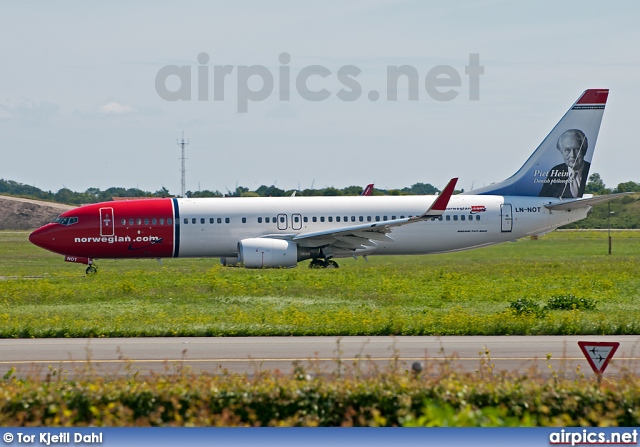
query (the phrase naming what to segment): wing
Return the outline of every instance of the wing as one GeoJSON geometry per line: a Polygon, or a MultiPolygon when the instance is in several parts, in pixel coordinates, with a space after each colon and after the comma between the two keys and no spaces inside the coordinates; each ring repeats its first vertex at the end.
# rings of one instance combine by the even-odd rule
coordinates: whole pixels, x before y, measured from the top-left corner
{"type": "Polygon", "coordinates": [[[394,241],[388,235],[393,228],[414,223],[428,220],[432,218],[441,216],[445,211],[453,192],[458,178],[452,178],[442,192],[425,212],[418,216],[350,226],[309,233],[296,234],[291,240],[304,247],[323,247],[330,246],[343,249],[354,250],[362,249],[371,245],[376,246],[375,241],[394,241]]]}

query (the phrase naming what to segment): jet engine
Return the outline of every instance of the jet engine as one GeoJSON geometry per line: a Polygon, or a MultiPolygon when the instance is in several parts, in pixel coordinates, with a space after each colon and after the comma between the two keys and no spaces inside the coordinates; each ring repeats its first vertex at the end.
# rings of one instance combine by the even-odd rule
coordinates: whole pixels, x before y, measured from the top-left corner
{"type": "Polygon", "coordinates": [[[267,238],[250,238],[242,240],[238,243],[238,260],[243,263],[246,268],[296,267],[298,261],[310,258],[310,253],[293,242],[284,240],[267,238]]]}

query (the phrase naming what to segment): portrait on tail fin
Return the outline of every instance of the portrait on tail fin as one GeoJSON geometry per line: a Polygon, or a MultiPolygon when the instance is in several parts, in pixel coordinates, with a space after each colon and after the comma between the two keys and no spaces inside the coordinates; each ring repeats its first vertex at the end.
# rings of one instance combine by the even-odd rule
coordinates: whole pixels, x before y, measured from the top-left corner
{"type": "Polygon", "coordinates": [[[578,198],[583,196],[587,180],[590,167],[590,163],[584,160],[588,147],[588,140],[584,133],[578,129],[569,129],[558,138],[556,146],[564,160],[564,162],[553,167],[549,172],[539,195],[541,197],[549,197],[578,198]]]}

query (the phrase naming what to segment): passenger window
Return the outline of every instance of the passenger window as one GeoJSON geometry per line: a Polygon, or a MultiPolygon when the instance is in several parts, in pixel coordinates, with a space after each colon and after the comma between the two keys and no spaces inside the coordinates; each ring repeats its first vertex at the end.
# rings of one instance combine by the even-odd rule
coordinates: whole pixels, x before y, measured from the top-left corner
{"type": "Polygon", "coordinates": [[[356,221],[356,217],[355,216],[351,216],[351,221],[354,222],[356,221]]]}
{"type": "Polygon", "coordinates": [[[164,225],[164,218],[161,218],[159,222],[161,224],[159,225],[164,225]]]}
{"type": "Polygon", "coordinates": [[[184,218],[184,221],[183,219],[184,224],[188,224],[189,220],[188,222],[188,218],[184,218]]]}
{"type": "Polygon", "coordinates": [[[306,215],[304,218],[303,216],[303,220],[306,224],[308,222],[308,218],[306,215]]]}
{"type": "Polygon", "coordinates": [[[391,218],[392,220],[396,220],[396,216],[394,215],[392,215],[391,218]]]}
{"type": "Polygon", "coordinates": [[[265,223],[270,223],[270,218],[268,217],[265,218],[265,223]]]}
{"type": "Polygon", "coordinates": [[[263,220],[262,217],[258,217],[257,219],[258,223],[262,223],[263,220]]]}
{"type": "Polygon", "coordinates": [[[344,216],[344,222],[348,222],[348,216],[344,216]]]}
{"type": "Polygon", "coordinates": [[[333,217],[332,216],[328,216],[328,222],[332,222],[333,221],[333,217]]]}
{"type": "Polygon", "coordinates": [[[341,220],[340,216],[336,216],[336,222],[340,222],[341,221],[340,218],[341,220]]]}
{"type": "Polygon", "coordinates": [[[205,218],[201,218],[200,221],[201,224],[205,224],[205,218]]]}
{"type": "Polygon", "coordinates": [[[172,225],[173,221],[170,217],[168,220],[167,218],[167,223],[168,225],[172,225]]]}
{"type": "Polygon", "coordinates": [[[359,216],[359,221],[362,222],[364,221],[364,217],[363,216],[359,216]]]}
{"type": "Polygon", "coordinates": [[[220,224],[222,223],[222,218],[217,218],[217,223],[220,224]]]}
{"type": "Polygon", "coordinates": [[[372,221],[372,217],[371,216],[367,216],[367,221],[370,222],[372,221]]]}
{"type": "Polygon", "coordinates": [[[147,218],[144,219],[144,224],[147,225],[149,225],[149,219],[147,218]]]}
{"type": "Polygon", "coordinates": [[[379,222],[380,220],[380,216],[376,216],[375,218],[376,222],[379,222]]]}
{"type": "Polygon", "coordinates": [[[454,221],[457,221],[458,219],[458,215],[454,215],[453,218],[454,221]]]}
{"type": "Polygon", "coordinates": [[[451,216],[450,215],[446,215],[446,221],[450,221],[451,220],[451,216]]]}
{"type": "Polygon", "coordinates": [[[400,215],[400,219],[404,219],[406,217],[404,215],[400,215]]]}
{"type": "Polygon", "coordinates": [[[121,221],[121,225],[125,226],[126,224],[126,219],[122,219],[121,221]]]}
{"type": "Polygon", "coordinates": [[[138,218],[136,222],[137,222],[137,225],[141,225],[142,223],[142,219],[138,218]]]}
{"type": "Polygon", "coordinates": [[[209,218],[209,222],[210,224],[214,224],[215,220],[214,222],[214,218],[209,218]]]}
{"type": "Polygon", "coordinates": [[[242,223],[246,223],[246,217],[243,217],[242,219],[242,223]]]}
{"type": "Polygon", "coordinates": [[[476,215],[476,221],[480,221],[481,218],[480,215],[476,215]]]}
{"type": "Polygon", "coordinates": [[[462,221],[465,221],[465,215],[462,215],[460,216],[462,221]]]}
{"type": "Polygon", "coordinates": [[[156,225],[157,224],[157,220],[156,218],[152,218],[152,225],[156,225]]]}
{"type": "Polygon", "coordinates": [[[315,216],[313,216],[312,219],[313,222],[317,222],[317,217],[315,216]]]}
{"type": "Polygon", "coordinates": [[[225,223],[228,223],[226,224],[230,223],[230,218],[226,217],[228,218],[225,218],[225,223]]]}
{"type": "Polygon", "coordinates": [[[386,221],[388,220],[388,216],[383,216],[383,220],[386,221]]]}
{"type": "Polygon", "coordinates": [[[192,224],[196,224],[196,220],[197,222],[196,218],[192,218],[192,224]]]}
{"type": "Polygon", "coordinates": [[[443,217],[441,216],[439,216],[438,220],[441,221],[443,221],[443,217]]]}
{"type": "Polygon", "coordinates": [[[320,219],[321,222],[324,222],[325,221],[325,217],[323,216],[321,216],[320,219]]]}

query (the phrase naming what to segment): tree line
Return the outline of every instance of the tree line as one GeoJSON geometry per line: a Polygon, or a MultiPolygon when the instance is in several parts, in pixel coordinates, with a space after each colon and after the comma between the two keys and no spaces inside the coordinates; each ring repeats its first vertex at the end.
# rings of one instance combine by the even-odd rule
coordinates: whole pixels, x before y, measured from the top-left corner
{"type": "MultiPolygon", "coordinates": [[[[94,187],[89,188],[83,192],[76,192],[64,187],[56,192],[42,190],[34,186],[27,185],[11,180],[0,179],[0,194],[11,195],[76,205],[109,201],[116,197],[174,197],[167,188],[163,187],[154,192],[146,191],[136,188],[111,187],[104,190],[94,187]]],[[[349,186],[341,189],[333,187],[328,187],[320,189],[284,190],[274,186],[262,185],[253,191],[243,186],[237,186],[235,190],[224,193],[210,190],[186,191],[186,197],[190,198],[213,197],[277,197],[290,196],[294,193],[298,196],[353,196],[360,195],[363,190],[363,186],[349,186]]],[[[608,188],[599,174],[595,173],[590,176],[584,193],[600,195],[623,192],[640,192],[640,184],[632,181],[620,183],[614,188],[608,188]]],[[[427,195],[439,193],[439,189],[428,183],[417,183],[401,189],[388,189],[375,188],[372,195],[427,195]]],[[[457,193],[465,191],[460,189],[457,193]]]]}
{"type": "MultiPolygon", "coordinates": [[[[76,192],[65,187],[55,192],[42,190],[34,186],[27,185],[11,180],[0,179],[0,194],[10,195],[75,205],[103,202],[120,197],[174,197],[167,188],[163,187],[154,192],[146,191],[136,188],[113,187],[103,190],[93,187],[83,192],[76,192]]],[[[216,190],[187,191],[185,195],[189,198],[218,197],[279,197],[290,196],[295,192],[295,196],[357,196],[363,192],[362,186],[350,186],[341,189],[330,187],[320,189],[290,190],[285,190],[278,188],[274,185],[269,186],[263,185],[254,191],[242,186],[236,187],[234,191],[221,192],[216,190]]],[[[417,183],[408,188],[386,190],[378,188],[374,189],[373,195],[428,195],[437,193],[441,191],[431,184],[417,183]]]]}

